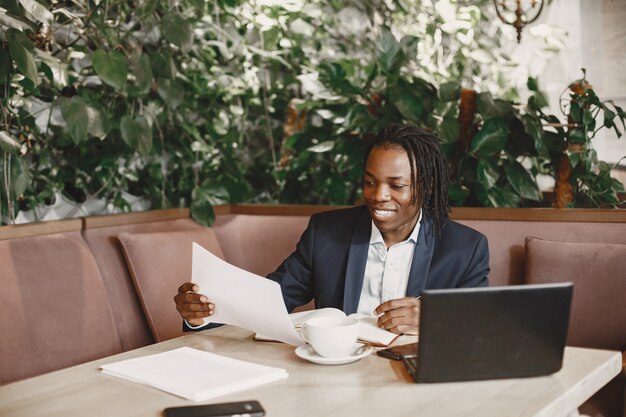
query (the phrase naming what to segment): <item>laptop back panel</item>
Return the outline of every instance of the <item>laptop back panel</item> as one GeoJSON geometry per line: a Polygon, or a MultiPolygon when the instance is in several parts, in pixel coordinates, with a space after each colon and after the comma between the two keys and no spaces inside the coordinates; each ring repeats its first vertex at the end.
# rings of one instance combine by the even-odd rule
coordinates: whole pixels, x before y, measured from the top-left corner
{"type": "Polygon", "coordinates": [[[416,382],[445,382],[539,376],[554,373],[561,368],[568,324],[573,286],[569,283],[562,284],[532,285],[445,290],[424,290],[421,300],[420,331],[418,349],[417,368],[413,376],[416,382]]]}

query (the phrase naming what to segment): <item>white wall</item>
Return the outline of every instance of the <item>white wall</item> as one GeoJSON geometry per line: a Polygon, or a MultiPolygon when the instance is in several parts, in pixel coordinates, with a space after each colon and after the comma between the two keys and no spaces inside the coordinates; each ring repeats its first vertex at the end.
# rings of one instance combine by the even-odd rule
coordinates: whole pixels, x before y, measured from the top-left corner
{"type": "MultiPolygon", "coordinates": [[[[514,28],[506,31],[510,39],[507,45],[508,52],[520,66],[512,72],[518,86],[523,90],[528,75],[538,76],[541,90],[547,94],[550,104],[550,112],[564,118],[558,107],[559,99],[568,83],[582,77],[581,67],[587,68],[587,78],[601,99],[612,99],[626,110],[626,23],[626,0],[552,0],[551,4],[546,5],[539,20],[523,30],[521,44],[516,44],[514,28]],[[557,47],[561,50],[556,54],[545,51],[552,47],[557,47]]],[[[618,140],[613,130],[602,130],[593,141],[600,159],[609,162],[617,162],[621,157],[626,156],[626,135],[618,140]]],[[[626,160],[619,165],[626,166],[626,160]]]]}

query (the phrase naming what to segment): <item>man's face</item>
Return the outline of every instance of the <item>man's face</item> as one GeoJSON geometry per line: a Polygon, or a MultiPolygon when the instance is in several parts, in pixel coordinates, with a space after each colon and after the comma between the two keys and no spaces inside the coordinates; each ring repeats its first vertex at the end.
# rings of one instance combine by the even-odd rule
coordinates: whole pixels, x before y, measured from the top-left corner
{"type": "Polygon", "coordinates": [[[419,212],[419,207],[412,203],[412,187],[410,162],[407,153],[400,147],[396,146],[386,147],[384,145],[373,148],[366,162],[363,183],[363,194],[365,202],[375,225],[380,230],[387,245],[397,243],[407,238],[415,226],[419,212]]]}

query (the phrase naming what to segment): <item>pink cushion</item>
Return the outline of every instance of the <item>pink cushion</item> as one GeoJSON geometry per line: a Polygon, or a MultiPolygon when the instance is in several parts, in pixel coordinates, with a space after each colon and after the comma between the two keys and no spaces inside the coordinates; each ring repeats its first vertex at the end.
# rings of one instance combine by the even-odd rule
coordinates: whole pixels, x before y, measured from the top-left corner
{"type": "Polygon", "coordinates": [[[183,283],[191,280],[192,242],[197,243],[217,256],[223,259],[223,253],[214,231],[209,228],[200,228],[195,230],[171,232],[130,234],[122,233],[118,236],[137,292],[154,338],[158,342],[177,337],[183,334],[182,329],[182,320],[175,307],[173,299],[177,292],[178,287],[183,283]]]}
{"type": "Polygon", "coordinates": [[[565,242],[527,238],[526,243],[526,283],[547,283],[569,281],[574,282],[574,291],[568,338],[568,344],[576,346],[611,349],[626,349],[626,281],[625,277],[626,261],[626,243],[595,243],[565,242]]]}
{"type": "Polygon", "coordinates": [[[111,355],[122,351],[119,336],[115,326],[106,291],[95,261],[80,233],[80,231],[0,241],[0,328],[0,384],[14,381],[111,355]]]}
{"type": "Polygon", "coordinates": [[[544,239],[574,242],[617,242],[626,243],[626,223],[603,223],[559,221],[518,221],[496,220],[459,220],[459,222],[475,229],[487,236],[490,254],[489,286],[510,285],[523,284],[525,273],[525,252],[524,241],[527,236],[533,236],[544,239]]]}
{"type": "Polygon", "coordinates": [[[233,264],[243,269],[262,276],[266,276],[277,269],[280,264],[295,250],[297,242],[307,226],[309,219],[308,215],[297,216],[228,214],[218,216],[213,226],[228,261],[233,264]]]}
{"type": "MultiPolygon", "coordinates": [[[[553,241],[534,238],[526,238],[526,283],[547,283],[569,281],[574,282],[574,291],[568,336],[568,345],[597,348],[626,350],[626,310],[625,306],[626,288],[625,270],[626,266],[626,243],[590,243],[553,241]]],[[[594,416],[622,416],[624,404],[624,375],[620,374],[579,408],[582,414],[594,416]]],[[[568,225],[573,230],[579,226],[568,225]]]]}
{"type": "Polygon", "coordinates": [[[124,258],[121,246],[117,237],[121,233],[145,233],[168,232],[188,230],[202,230],[202,226],[187,218],[136,223],[113,226],[91,228],[87,217],[87,229],[83,231],[83,237],[87,242],[95,258],[108,294],[109,301],[124,351],[141,347],[154,342],[153,336],[145,318],[124,258]]]}

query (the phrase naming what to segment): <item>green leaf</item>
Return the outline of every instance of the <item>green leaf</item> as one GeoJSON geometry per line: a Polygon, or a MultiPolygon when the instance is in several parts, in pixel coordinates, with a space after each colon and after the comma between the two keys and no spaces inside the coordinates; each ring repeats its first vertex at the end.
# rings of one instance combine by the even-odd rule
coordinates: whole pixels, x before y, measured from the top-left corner
{"type": "Polygon", "coordinates": [[[569,156],[570,163],[572,168],[576,168],[581,161],[581,154],[579,153],[570,153],[569,156]]]}
{"type": "Polygon", "coordinates": [[[606,107],[604,107],[604,126],[608,128],[610,128],[614,126],[614,118],[616,117],[616,113],[610,110],[606,107]]]}
{"type": "Polygon", "coordinates": [[[509,115],[512,111],[512,105],[510,101],[499,99],[494,99],[489,92],[484,92],[477,95],[477,104],[478,110],[485,120],[495,117],[504,117],[509,115]]]}
{"type": "Polygon", "coordinates": [[[90,136],[96,137],[100,139],[104,139],[108,133],[110,129],[110,127],[107,119],[105,118],[100,110],[92,106],[87,106],[86,110],[88,115],[88,127],[87,129],[90,136]]]}
{"type": "Polygon", "coordinates": [[[538,91],[531,97],[534,101],[535,105],[539,108],[547,107],[549,104],[548,100],[545,95],[542,92],[538,91]]]}
{"type": "MultiPolygon", "coordinates": [[[[10,43],[15,43],[20,45],[25,48],[30,52],[34,51],[35,47],[34,43],[31,40],[26,34],[25,32],[19,30],[13,29],[9,29],[5,31],[7,39],[10,43]]],[[[2,5],[0,2],[0,8],[2,5]]]]}
{"type": "Polygon", "coordinates": [[[569,137],[569,142],[575,144],[581,144],[585,143],[587,138],[583,129],[581,128],[576,128],[570,132],[569,137]]]}
{"type": "Polygon", "coordinates": [[[549,151],[553,153],[561,154],[565,148],[565,139],[563,135],[558,133],[552,132],[544,132],[544,142],[549,151]]]}
{"type": "Polygon", "coordinates": [[[334,145],[334,141],[325,141],[313,146],[312,146],[307,149],[307,151],[317,153],[322,153],[327,152],[333,149],[334,145]]]}
{"type": "Polygon", "coordinates": [[[536,78],[532,77],[528,77],[527,84],[528,89],[531,91],[538,91],[538,83],[536,78]]]}
{"type": "Polygon", "coordinates": [[[166,78],[171,80],[174,79],[177,73],[177,69],[171,55],[166,50],[165,52],[149,54],[150,60],[151,68],[153,72],[157,77],[166,78]]]}
{"type": "Polygon", "coordinates": [[[28,186],[31,182],[32,176],[28,167],[24,159],[23,158],[19,158],[14,166],[12,177],[12,186],[15,196],[19,197],[23,195],[28,188],[28,186]]]}
{"type": "Polygon", "coordinates": [[[524,126],[524,131],[533,139],[534,147],[538,154],[544,157],[548,158],[546,146],[547,148],[544,138],[544,132],[542,124],[539,118],[536,117],[529,114],[522,115],[522,122],[524,126]]]}
{"type": "Polygon", "coordinates": [[[583,112],[583,123],[585,126],[589,126],[594,120],[590,110],[589,109],[585,109],[583,112]]]}
{"type": "Polygon", "coordinates": [[[146,54],[143,54],[139,60],[134,64],[132,70],[135,77],[135,85],[128,90],[134,95],[144,95],[148,93],[152,84],[153,74],[149,58],[146,54]]]}
{"type": "Polygon", "coordinates": [[[400,113],[408,120],[413,122],[417,122],[422,113],[423,109],[423,105],[421,100],[417,97],[409,93],[405,93],[392,98],[393,103],[400,113]]]}
{"type": "Polygon", "coordinates": [[[21,4],[27,12],[40,22],[50,26],[54,18],[53,14],[45,7],[39,3],[33,0],[19,0],[21,4]]]}
{"type": "Polygon", "coordinates": [[[579,124],[582,123],[583,111],[579,103],[575,102],[572,102],[570,106],[570,113],[569,115],[575,123],[579,124]]]}
{"type": "Polygon", "coordinates": [[[10,79],[12,70],[12,62],[9,50],[6,48],[0,48],[0,85],[4,83],[10,79]]]}
{"type": "Polygon", "coordinates": [[[0,131],[0,148],[2,151],[14,154],[20,154],[21,146],[17,139],[14,138],[9,132],[5,131],[0,131]]]}
{"type": "Polygon", "coordinates": [[[143,15],[149,15],[155,12],[157,6],[159,2],[159,0],[147,0],[143,2],[143,15]]]}
{"type": "Polygon", "coordinates": [[[477,167],[477,179],[480,184],[487,190],[488,190],[495,186],[500,175],[498,168],[485,159],[479,159],[477,167]]]}
{"type": "Polygon", "coordinates": [[[194,188],[192,192],[191,213],[193,218],[202,224],[208,226],[212,224],[215,216],[213,209],[214,205],[229,203],[231,199],[227,189],[220,184],[207,180],[200,186],[194,188]]]}
{"type": "Polygon", "coordinates": [[[24,34],[13,29],[9,29],[7,32],[7,37],[9,41],[9,48],[10,54],[16,64],[18,71],[33,82],[35,85],[39,85],[40,80],[35,62],[33,57],[29,50],[32,46],[32,43],[24,34]]]}
{"type": "Polygon", "coordinates": [[[594,89],[589,89],[585,91],[589,99],[590,103],[595,105],[599,107],[602,107],[602,103],[598,96],[597,95],[593,90],[594,89]]]}
{"type": "Polygon", "coordinates": [[[514,192],[508,189],[500,187],[494,187],[489,190],[485,190],[479,185],[476,192],[477,196],[484,206],[489,207],[506,207],[513,208],[519,206],[519,196],[514,192]]]}
{"type": "Polygon", "coordinates": [[[460,98],[460,94],[461,88],[460,84],[456,82],[448,82],[440,85],[439,93],[439,97],[441,101],[445,102],[452,101],[456,101],[460,98]]]}
{"type": "Polygon", "coordinates": [[[506,147],[508,140],[508,126],[505,120],[499,117],[486,120],[481,128],[472,139],[469,152],[475,155],[486,156],[494,154],[501,151],[506,147]]]}
{"type": "Polygon", "coordinates": [[[201,16],[204,14],[205,10],[205,1],[203,0],[189,0],[198,15],[201,16]]]}
{"type": "Polygon", "coordinates": [[[417,51],[419,40],[417,37],[410,35],[404,35],[401,40],[400,43],[404,56],[410,60],[414,60],[417,55],[417,51]]]}
{"type": "Polygon", "coordinates": [[[542,200],[542,196],[536,182],[521,164],[516,161],[511,161],[510,163],[504,165],[505,174],[512,188],[523,198],[538,201],[542,200]]]}
{"type": "Polygon", "coordinates": [[[462,206],[464,201],[469,194],[469,190],[461,185],[457,183],[451,183],[449,189],[449,197],[453,206],[462,206]]]}
{"type": "Polygon", "coordinates": [[[128,64],[125,55],[117,51],[113,51],[108,53],[102,50],[97,50],[92,55],[92,61],[93,67],[97,75],[107,84],[120,91],[125,86],[128,72],[128,64]]]}
{"type": "Polygon", "coordinates": [[[191,48],[193,41],[193,35],[192,28],[189,22],[178,15],[179,14],[169,13],[163,19],[161,23],[164,36],[167,40],[180,48],[184,52],[188,52],[191,48]]]}
{"type": "Polygon", "coordinates": [[[456,142],[459,137],[460,131],[460,126],[458,122],[458,106],[454,106],[447,111],[442,119],[441,123],[439,127],[439,134],[441,139],[446,143],[451,143],[456,142]]]}
{"type": "Polygon", "coordinates": [[[184,89],[179,81],[172,81],[168,79],[159,79],[157,85],[157,90],[159,95],[171,109],[175,109],[183,102],[184,98],[184,89]]]}
{"type": "Polygon", "coordinates": [[[87,103],[81,97],[76,95],[70,99],[63,99],[61,103],[61,112],[67,126],[68,131],[75,144],[78,144],[84,141],[88,138],[89,115],[87,109],[87,103]]]}
{"type": "Polygon", "coordinates": [[[495,187],[487,192],[490,201],[494,207],[503,207],[514,208],[519,206],[520,199],[518,195],[512,191],[504,188],[495,187]]]}
{"type": "Polygon", "coordinates": [[[617,113],[617,115],[622,124],[623,128],[626,129],[626,124],[625,119],[626,121],[626,114],[622,108],[611,101],[611,103],[615,109],[617,113]]]}
{"type": "Polygon", "coordinates": [[[121,120],[120,127],[122,138],[128,146],[137,150],[142,156],[147,156],[152,148],[152,144],[153,138],[152,133],[152,129],[146,117],[141,115],[134,119],[129,116],[124,116],[121,120]]]}
{"type": "Polygon", "coordinates": [[[375,52],[376,60],[380,67],[382,72],[389,77],[397,76],[400,68],[404,60],[404,54],[400,44],[387,28],[383,28],[379,37],[376,42],[376,50],[375,52]]]}

